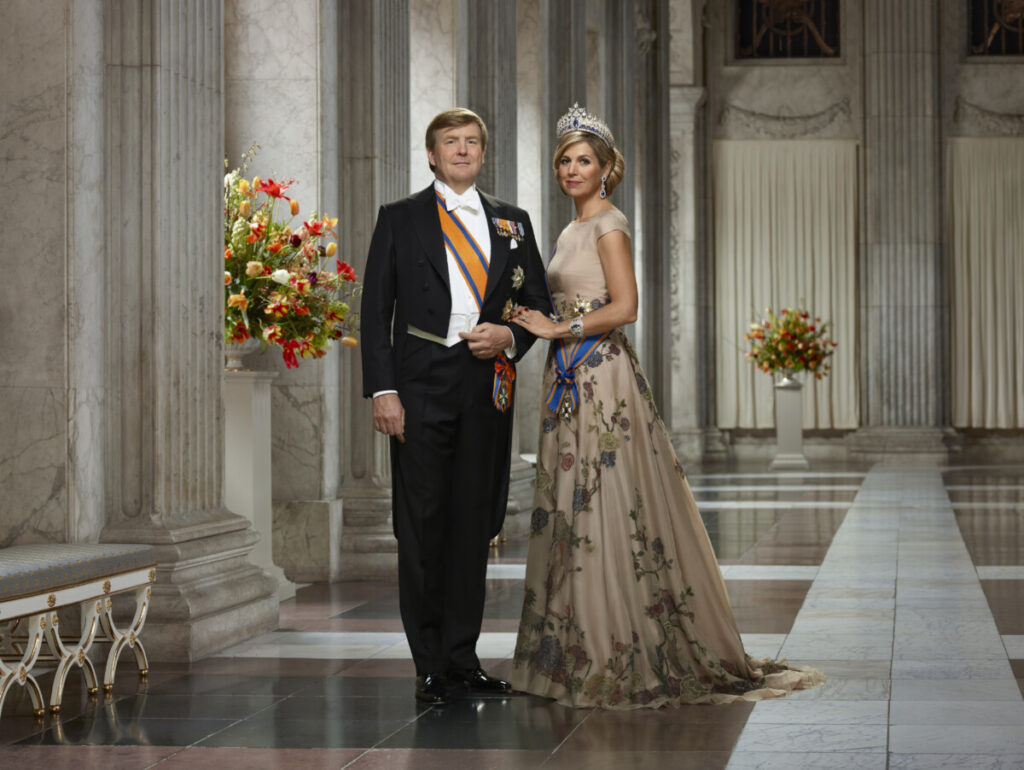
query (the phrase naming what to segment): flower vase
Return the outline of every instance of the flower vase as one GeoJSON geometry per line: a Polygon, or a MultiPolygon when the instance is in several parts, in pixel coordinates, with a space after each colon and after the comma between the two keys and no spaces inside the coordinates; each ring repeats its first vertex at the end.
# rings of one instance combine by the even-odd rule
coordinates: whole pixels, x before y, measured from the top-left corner
{"type": "Polygon", "coordinates": [[[229,371],[241,371],[245,370],[242,362],[244,356],[257,351],[260,347],[260,341],[255,338],[251,337],[241,342],[236,342],[229,340],[225,340],[225,369],[229,371]]]}
{"type": "Polygon", "coordinates": [[[809,468],[809,463],[803,452],[802,425],[802,384],[792,377],[793,372],[785,371],[781,381],[775,384],[775,398],[777,447],[776,454],[770,466],[772,470],[803,470],[809,468]]]}

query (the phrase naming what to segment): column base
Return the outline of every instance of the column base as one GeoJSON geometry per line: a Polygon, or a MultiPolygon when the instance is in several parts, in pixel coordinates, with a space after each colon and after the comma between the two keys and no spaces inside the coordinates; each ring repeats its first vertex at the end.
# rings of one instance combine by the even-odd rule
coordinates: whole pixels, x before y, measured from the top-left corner
{"type": "Polygon", "coordinates": [[[715,426],[705,426],[675,430],[669,434],[674,449],[681,462],[698,462],[705,459],[717,459],[724,458],[728,452],[727,436],[715,426]]]}
{"type": "Polygon", "coordinates": [[[806,470],[810,468],[809,460],[802,454],[776,454],[770,465],[770,470],[806,470]]]}
{"type": "Polygon", "coordinates": [[[859,429],[846,437],[846,444],[848,455],[851,459],[874,461],[903,458],[913,456],[940,462],[946,462],[951,455],[959,451],[962,443],[961,438],[954,429],[926,426],[867,426],[859,429]]]}
{"type": "Polygon", "coordinates": [[[111,527],[103,532],[103,542],[151,543],[156,547],[158,564],[144,640],[150,660],[190,661],[205,657],[278,627],[279,613],[276,580],[247,560],[259,537],[245,519],[225,512],[217,521],[180,528],[111,527]]]}
{"type": "Polygon", "coordinates": [[[340,559],[337,580],[348,581],[397,580],[398,569],[397,546],[392,523],[392,503],[390,490],[372,490],[346,493],[344,499],[343,531],[340,540],[340,559]]]}

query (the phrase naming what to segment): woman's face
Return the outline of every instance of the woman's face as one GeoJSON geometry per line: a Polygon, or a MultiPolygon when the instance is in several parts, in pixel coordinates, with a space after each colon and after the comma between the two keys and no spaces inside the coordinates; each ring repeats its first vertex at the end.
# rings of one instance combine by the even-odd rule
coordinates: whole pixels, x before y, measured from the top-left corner
{"type": "Polygon", "coordinates": [[[601,176],[607,170],[602,170],[596,154],[588,142],[582,140],[566,147],[559,160],[557,177],[559,185],[564,193],[575,200],[586,200],[599,194],[601,186],[601,176]]]}

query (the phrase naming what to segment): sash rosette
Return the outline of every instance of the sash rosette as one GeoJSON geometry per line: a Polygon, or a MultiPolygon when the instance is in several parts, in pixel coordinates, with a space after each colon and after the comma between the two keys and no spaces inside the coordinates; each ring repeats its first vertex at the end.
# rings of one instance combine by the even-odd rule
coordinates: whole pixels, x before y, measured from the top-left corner
{"type": "Polygon", "coordinates": [[[561,339],[555,351],[556,377],[546,397],[546,404],[552,412],[566,419],[576,412],[579,396],[575,376],[575,369],[609,336],[610,331],[599,335],[592,335],[579,340],[561,339]]]}

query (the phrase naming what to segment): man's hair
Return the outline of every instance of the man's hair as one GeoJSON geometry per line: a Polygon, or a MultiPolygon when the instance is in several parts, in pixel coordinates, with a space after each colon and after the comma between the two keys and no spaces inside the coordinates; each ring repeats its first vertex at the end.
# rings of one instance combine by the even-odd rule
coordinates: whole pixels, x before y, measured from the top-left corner
{"type": "MultiPolygon", "coordinates": [[[[479,127],[481,135],[481,149],[485,151],[487,146],[488,132],[485,124],[481,117],[471,110],[459,107],[444,111],[435,116],[427,127],[425,138],[425,148],[433,152],[436,142],[436,135],[439,130],[462,126],[473,122],[479,127]]],[[[431,172],[436,168],[431,164],[431,172]]]]}

